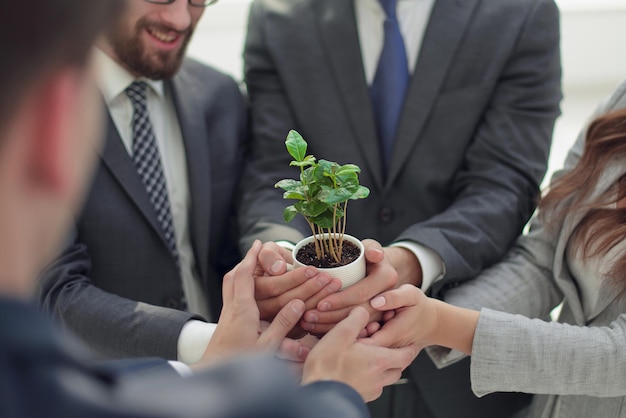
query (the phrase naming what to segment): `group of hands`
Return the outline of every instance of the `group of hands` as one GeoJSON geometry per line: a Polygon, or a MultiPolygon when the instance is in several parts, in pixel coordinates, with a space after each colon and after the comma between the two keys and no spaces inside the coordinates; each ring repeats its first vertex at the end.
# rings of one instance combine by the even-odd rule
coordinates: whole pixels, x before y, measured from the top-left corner
{"type": "Polygon", "coordinates": [[[356,284],[342,291],[340,281],[312,267],[288,269],[292,261],[290,252],[276,244],[256,241],[241,262],[223,278],[223,307],[217,327],[200,363],[203,366],[255,351],[271,351],[292,364],[301,374],[302,385],[326,379],[346,383],[357,391],[366,402],[380,397],[384,387],[397,381],[423,347],[431,345],[427,340],[437,326],[437,306],[415,286],[407,284],[398,286],[398,275],[380,244],[372,240],[364,240],[368,276],[356,284]]]}

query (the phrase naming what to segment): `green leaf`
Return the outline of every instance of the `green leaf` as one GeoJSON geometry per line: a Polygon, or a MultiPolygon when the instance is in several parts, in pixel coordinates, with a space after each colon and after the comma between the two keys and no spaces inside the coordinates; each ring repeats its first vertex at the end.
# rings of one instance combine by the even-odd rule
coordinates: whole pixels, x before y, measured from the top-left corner
{"type": "Polygon", "coordinates": [[[318,216],[328,209],[328,205],[322,202],[318,201],[301,201],[294,204],[294,207],[307,218],[311,219],[318,216]]]}
{"type": "Polygon", "coordinates": [[[350,199],[353,195],[353,191],[348,190],[344,188],[340,188],[336,189],[332,188],[324,187],[318,196],[319,200],[329,205],[334,205],[338,203],[342,203],[350,199]]]}
{"type": "Polygon", "coordinates": [[[306,153],[308,145],[301,135],[295,130],[291,130],[289,133],[285,142],[289,154],[293,157],[296,162],[301,162],[305,160],[306,153]]]}
{"type": "Polygon", "coordinates": [[[306,200],[306,195],[303,193],[296,191],[288,191],[283,194],[283,198],[286,199],[302,200],[306,200]]]}
{"type": "Polygon", "coordinates": [[[339,181],[340,185],[341,188],[344,189],[351,195],[357,191],[359,187],[359,183],[358,178],[357,179],[355,174],[354,176],[343,178],[339,181]]]}
{"type": "Polygon", "coordinates": [[[291,161],[289,166],[305,167],[314,166],[315,164],[315,158],[311,156],[307,156],[303,161],[291,161]]]}
{"type": "Polygon", "coordinates": [[[301,187],[301,183],[299,181],[291,179],[283,179],[285,180],[281,180],[275,184],[274,188],[280,188],[287,191],[293,190],[299,187],[301,187]]]}
{"type": "Polygon", "coordinates": [[[319,215],[311,219],[312,222],[322,228],[329,229],[333,227],[333,213],[331,209],[325,211],[319,215]]]}
{"type": "Polygon", "coordinates": [[[338,168],[336,172],[337,176],[341,176],[351,174],[357,174],[361,172],[361,168],[356,165],[352,164],[347,164],[338,168]]]}
{"type": "Polygon", "coordinates": [[[359,187],[355,193],[349,198],[353,200],[362,199],[368,197],[370,193],[370,191],[367,187],[363,186],[359,186],[359,187]]]}
{"type": "Polygon", "coordinates": [[[284,218],[284,221],[287,223],[291,222],[293,219],[298,213],[298,212],[294,206],[293,205],[286,208],[285,209],[283,214],[284,218]]]}

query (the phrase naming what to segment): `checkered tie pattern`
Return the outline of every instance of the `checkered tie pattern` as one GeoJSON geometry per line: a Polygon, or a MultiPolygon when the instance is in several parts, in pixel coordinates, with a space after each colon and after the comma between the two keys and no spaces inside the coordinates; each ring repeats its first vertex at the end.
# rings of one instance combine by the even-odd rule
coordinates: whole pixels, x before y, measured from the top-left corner
{"type": "Polygon", "coordinates": [[[131,101],[133,108],[132,128],[133,132],[133,160],[155,210],[168,246],[178,265],[179,257],[166,182],[160,156],[153,129],[149,116],[147,106],[147,86],[146,82],[135,81],[124,91],[131,101]]]}

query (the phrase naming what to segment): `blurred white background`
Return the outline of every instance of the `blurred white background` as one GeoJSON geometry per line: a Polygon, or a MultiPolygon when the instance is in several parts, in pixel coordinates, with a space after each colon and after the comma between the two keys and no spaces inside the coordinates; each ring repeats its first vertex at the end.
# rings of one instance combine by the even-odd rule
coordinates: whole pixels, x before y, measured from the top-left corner
{"type": "MultiPolygon", "coordinates": [[[[626,34],[626,0],[556,0],[561,10],[561,20],[564,100],[562,104],[563,115],[559,119],[556,127],[548,173],[560,167],[567,151],[597,104],[609,95],[612,91],[626,76],[626,49],[623,45],[626,34]]],[[[218,4],[207,9],[200,23],[190,47],[190,54],[197,59],[210,64],[230,74],[238,80],[242,80],[242,63],[241,56],[244,40],[247,16],[250,0],[221,0],[218,4]]]]}

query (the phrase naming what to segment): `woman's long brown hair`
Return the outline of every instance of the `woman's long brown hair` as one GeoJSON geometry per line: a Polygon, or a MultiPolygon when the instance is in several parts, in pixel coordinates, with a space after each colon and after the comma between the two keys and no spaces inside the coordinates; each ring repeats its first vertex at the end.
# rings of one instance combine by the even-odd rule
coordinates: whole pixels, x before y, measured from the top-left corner
{"type": "MultiPolygon", "coordinates": [[[[556,181],[539,204],[542,219],[548,226],[556,224],[568,213],[574,213],[578,211],[588,211],[578,226],[573,238],[575,243],[581,248],[583,257],[587,258],[605,255],[626,237],[626,207],[616,208],[615,204],[626,197],[626,176],[622,176],[613,186],[596,198],[589,200],[601,176],[610,163],[626,164],[626,108],[598,117],[589,126],[584,150],[581,159],[574,169],[556,181]]],[[[606,272],[598,272],[608,274],[619,289],[622,295],[626,294],[626,251],[617,256],[611,269],[606,272]]]]}

